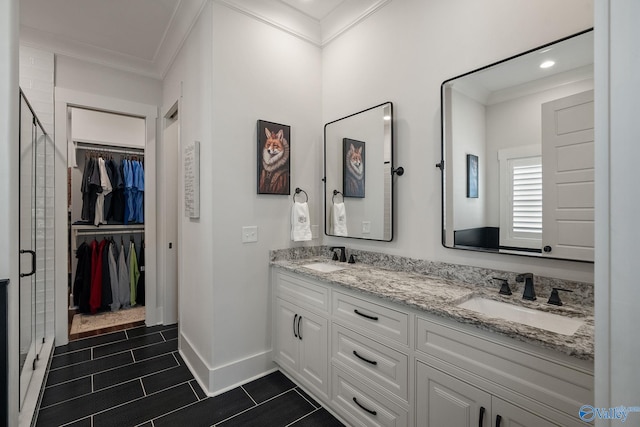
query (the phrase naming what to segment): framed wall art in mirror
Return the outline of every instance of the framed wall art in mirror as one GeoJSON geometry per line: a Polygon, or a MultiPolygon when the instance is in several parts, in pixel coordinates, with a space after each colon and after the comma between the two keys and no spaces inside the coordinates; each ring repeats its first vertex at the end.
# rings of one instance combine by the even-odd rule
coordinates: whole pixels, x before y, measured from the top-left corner
{"type": "Polygon", "coordinates": [[[441,87],[442,135],[442,160],[437,166],[441,169],[443,205],[443,245],[450,248],[493,252],[592,262],[594,241],[593,29],[590,29],[445,81],[441,87]],[[464,154],[474,154],[477,176],[472,179],[469,157],[464,154]]]}
{"type": "Polygon", "coordinates": [[[391,102],[387,102],[326,124],[324,129],[325,139],[324,144],[325,230],[325,235],[364,239],[388,241],[392,240],[393,218],[392,194],[393,156],[393,107],[391,102]]]}

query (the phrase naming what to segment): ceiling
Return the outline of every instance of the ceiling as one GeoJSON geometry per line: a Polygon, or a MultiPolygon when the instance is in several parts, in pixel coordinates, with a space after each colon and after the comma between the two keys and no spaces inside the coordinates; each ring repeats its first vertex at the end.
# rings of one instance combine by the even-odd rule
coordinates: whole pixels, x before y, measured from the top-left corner
{"type": "MultiPolygon", "coordinates": [[[[60,54],[160,79],[164,76],[208,0],[20,0],[20,38],[22,44],[51,51],[60,54]]],[[[273,25],[320,46],[325,44],[391,0],[213,0],[273,25]]]]}

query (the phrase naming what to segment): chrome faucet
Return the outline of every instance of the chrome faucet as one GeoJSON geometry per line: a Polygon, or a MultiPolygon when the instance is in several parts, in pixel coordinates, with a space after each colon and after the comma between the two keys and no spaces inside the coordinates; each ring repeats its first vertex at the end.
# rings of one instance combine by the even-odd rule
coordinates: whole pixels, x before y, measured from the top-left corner
{"type": "MultiPolygon", "coordinates": [[[[330,247],[330,250],[333,251],[336,249],[339,249],[340,251],[340,256],[339,261],[341,262],[345,262],[347,261],[346,256],[346,248],[343,246],[339,246],[337,247],[330,247]]],[[[334,251],[334,255],[335,257],[335,253],[334,251]]]]}
{"type": "Polygon", "coordinates": [[[525,283],[523,295],[523,299],[534,301],[536,297],[533,280],[533,273],[524,273],[516,276],[516,282],[523,282],[525,283]]]}

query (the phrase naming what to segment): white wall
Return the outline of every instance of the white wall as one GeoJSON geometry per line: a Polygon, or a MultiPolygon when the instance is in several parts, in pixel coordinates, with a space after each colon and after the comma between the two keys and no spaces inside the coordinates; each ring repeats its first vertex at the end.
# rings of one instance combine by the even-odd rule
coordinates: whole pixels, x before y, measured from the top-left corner
{"type": "Polygon", "coordinates": [[[8,402],[9,414],[8,425],[18,425],[18,373],[19,369],[18,348],[19,319],[18,314],[19,297],[18,290],[18,184],[18,121],[18,37],[19,9],[17,0],[0,1],[0,237],[0,278],[11,280],[8,290],[8,382],[9,396],[8,402]]]}
{"type": "Polygon", "coordinates": [[[56,54],[56,87],[100,95],[152,105],[160,105],[161,99],[162,84],[160,80],[142,76],[132,73],[103,66],[58,54],[56,54]]]}
{"type": "Polygon", "coordinates": [[[593,26],[593,0],[570,0],[559,2],[552,0],[529,1],[497,0],[486,1],[458,0],[444,2],[429,2],[418,0],[395,0],[325,47],[323,51],[323,123],[387,100],[394,102],[396,125],[396,166],[405,166],[405,176],[394,178],[395,184],[397,222],[392,243],[356,241],[340,238],[327,238],[325,242],[419,258],[541,274],[562,278],[589,281],[593,280],[593,265],[564,261],[540,260],[496,254],[472,253],[443,248],[441,244],[440,173],[434,166],[441,159],[440,116],[440,85],[444,80],[593,26]]]}
{"type": "MultiPolygon", "coordinates": [[[[637,159],[640,154],[640,126],[637,115],[640,110],[640,30],[637,24],[640,13],[640,3],[635,0],[598,0],[596,4],[595,110],[596,176],[596,284],[595,407],[639,406],[640,386],[640,366],[637,361],[640,350],[637,329],[640,319],[638,307],[638,243],[640,236],[637,220],[640,203],[637,181],[634,177],[637,172],[637,159]]],[[[640,413],[631,413],[626,423],[637,424],[640,419],[640,413]]],[[[616,422],[601,420],[596,422],[597,426],[620,425],[616,422]]]]}
{"type": "MultiPolygon", "coordinates": [[[[163,81],[163,99],[161,117],[179,100],[180,142],[182,147],[193,141],[201,141],[201,161],[200,176],[201,184],[200,219],[193,220],[184,217],[183,182],[179,182],[178,189],[180,204],[178,209],[179,219],[179,240],[178,245],[180,346],[184,357],[204,385],[208,385],[208,378],[212,363],[213,292],[212,288],[214,245],[212,210],[214,205],[212,169],[212,160],[214,153],[211,122],[212,110],[211,80],[213,75],[212,68],[212,8],[208,3],[163,81]]],[[[183,169],[180,163],[178,177],[183,177],[183,169]]]]}
{"type": "Polygon", "coordinates": [[[216,389],[259,373],[271,360],[270,347],[270,301],[268,254],[270,249],[290,246],[290,222],[291,196],[257,195],[256,157],[257,153],[257,119],[290,125],[291,191],[298,187],[308,192],[311,224],[320,224],[322,208],[321,193],[317,185],[320,181],[322,166],[321,90],[321,60],[320,49],[296,37],[214,2],[213,11],[213,107],[212,116],[214,153],[212,157],[213,208],[213,273],[213,352],[214,374],[210,381],[212,388],[216,389]],[[259,242],[251,244],[241,244],[241,227],[247,225],[258,225],[259,242]],[[224,367],[231,363],[237,363],[237,367],[224,367]]]}
{"type": "Polygon", "coordinates": [[[451,117],[452,137],[456,142],[454,146],[449,167],[458,172],[452,176],[453,194],[454,217],[453,230],[461,230],[479,227],[491,226],[485,218],[488,195],[486,188],[486,178],[488,173],[485,135],[486,117],[485,106],[469,97],[454,89],[452,93],[452,112],[451,117]],[[478,198],[467,198],[467,160],[465,156],[469,154],[478,156],[478,198]]]}
{"type": "MultiPolygon", "coordinates": [[[[289,246],[291,196],[257,195],[256,157],[257,153],[257,119],[291,125],[291,191],[300,186],[308,193],[312,224],[320,224],[322,204],[319,183],[322,167],[322,150],[320,52],[318,47],[218,3],[209,3],[166,77],[164,86],[163,115],[179,97],[182,82],[182,100],[180,105],[181,145],[196,140],[201,141],[201,215],[199,220],[181,219],[180,237],[179,284],[181,348],[185,357],[211,392],[216,392],[272,367],[271,357],[268,253],[270,249],[289,246]],[[249,225],[258,226],[258,243],[241,243],[241,228],[249,225]]],[[[182,201],[179,211],[183,216],[182,201]]]]}

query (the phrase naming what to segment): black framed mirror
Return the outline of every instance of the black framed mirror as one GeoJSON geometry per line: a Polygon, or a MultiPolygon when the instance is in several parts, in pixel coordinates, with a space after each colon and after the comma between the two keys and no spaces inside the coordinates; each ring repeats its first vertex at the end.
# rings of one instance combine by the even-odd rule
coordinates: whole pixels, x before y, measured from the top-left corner
{"type": "Polygon", "coordinates": [[[324,153],[325,235],[372,240],[391,241],[393,237],[392,178],[393,172],[393,106],[390,101],[325,124],[324,130],[324,153]]]}
{"type": "Polygon", "coordinates": [[[442,175],[442,244],[449,248],[593,262],[594,221],[593,74],[593,30],[589,29],[445,81],[441,85],[442,161],[438,165],[442,175]]]}

